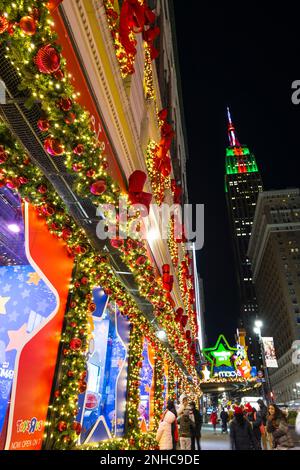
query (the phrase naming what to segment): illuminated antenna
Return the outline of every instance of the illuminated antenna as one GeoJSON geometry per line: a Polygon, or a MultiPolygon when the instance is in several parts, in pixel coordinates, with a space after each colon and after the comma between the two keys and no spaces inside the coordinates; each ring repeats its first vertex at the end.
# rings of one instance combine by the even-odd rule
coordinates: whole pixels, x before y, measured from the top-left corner
{"type": "Polygon", "coordinates": [[[228,136],[229,138],[230,146],[235,147],[240,147],[240,144],[235,134],[235,128],[232,122],[230,111],[228,106],[227,108],[228,126],[228,136]]]}

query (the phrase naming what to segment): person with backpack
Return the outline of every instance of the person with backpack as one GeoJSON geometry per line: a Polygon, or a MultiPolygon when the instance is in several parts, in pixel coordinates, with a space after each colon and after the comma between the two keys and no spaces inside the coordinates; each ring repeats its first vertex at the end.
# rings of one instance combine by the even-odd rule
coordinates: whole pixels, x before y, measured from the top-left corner
{"type": "Polygon", "coordinates": [[[178,418],[179,427],[180,449],[183,450],[191,450],[191,440],[195,425],[193,421],[190,417],[190,412],[189,408],[185,408],[182,415],[178,418]]]}
{"type": "Polygon", "coordinates": [[[196,407],[196,406],[195,402],[191,402],[191,409],[194,420],[194,428],[192,428],[191,444],[191,448],[192,450],[196,450],[196,441],[197,443],[197,450],[201,450],[200,440],[201,438],[201,432],[203,421],[203,417],[201,413],[196,407]]]}
{"type": "Polygon", "coordinates": [[[236,405],[234,412],[234,418],[230,425],[230,437],[232,450],[259,450],[256,439],[255,439],[251,425],[248,420],[244,415],[243,409],[236,405]]]}
{"type": "Polygon", "coordinates": [[[159,445],[159,450],[176,450],[177,443],[179,439],[178,430],[177,418],[177,414],[173,400],[168,400],[167,406],[165,411],[163,414],[162,419],[157,430],[156,439],[159,445]]]}

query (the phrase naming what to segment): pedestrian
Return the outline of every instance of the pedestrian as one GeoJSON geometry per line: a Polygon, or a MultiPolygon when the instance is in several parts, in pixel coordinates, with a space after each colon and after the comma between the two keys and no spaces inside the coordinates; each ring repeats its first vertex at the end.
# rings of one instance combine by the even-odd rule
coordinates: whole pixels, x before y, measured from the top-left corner
{"type": "Polygon", "coordinates": [[[210,421],[213,426],[214,434],[217,434],[216,429],[217,424],[218,420],[218,418],[217,411],[214,409],[211,414],[210,419],[210,421]]]}
{"type": "Polygon", "coordinates": [[[178,418],[179,427],[180,447],[181,450],[191,450],[191,441],[192,435],[194,432],[194,423],[190,417],[190,410],[187,408],[185,408],[182,415],[178,418]]]}
{"type": "Polygon", "coordinates": [[[177,414],[178,418],[183,415],[184,410],[187,408],[188,408],[188,398],[186,394],[182,394],[180,397],[179,402],[179,406],[177,410],[177,414]]]}
{"type": "Polygon", "coordinates": [[[262,446],[264,450],[268,450],[268,446],[267,441],[268,443],[266,427],[267,421],[268,409],[263,400],[259,399],[257,402],[259,406],[259,411],[258,409],[257,414],[261,422],[260,429],[262,446]]]}
{"type": "Polygon", "coordinates": [[[192,450],[196,450],[196,442],[197,444],[197,450],[201,450],[200,440],[201,438],[201,432],[203,421],[203,417],[201,413],[196,407],[196,406],[195,402],[192,402],[191,405],[192,412],[194,419],[194,428],[192,428],[192,435],[191,448],[192,450]]]}
{"type": "Polygon", "coordinates": [[[241,407],[236,406],[234,412],[234,418],[230,425],[230,437],[232,450],[258,450],[256,439],[255,439],[251,425],[245,416],[241,407]]]}
{"type": "Polygon", "coordinates": [[[165,411],[163,414],[162,419],[159,425],[158,430],[156,435],[156,439],[159,445],[160,450],[176,450],[177,442],[179,438],[178,434],[177,415],[174,403],[172,400],[169,400],[165,411]]]}
{"type": "Polygon", "coordinates": [[[286,415],[280,409],[277,405],[272,403],[268,408],[267,426],[267,430],[272,436],[272,445],[273,449],[280,450],[286,450],[294,447],[294,443],[289,430],[287,419],[286,415]]]}
{"type": "Polygon", "coordinates": [[[228,432],[227,424],[229,420],[229,415],[225,410],[225,408],[222,408],[222,411],[220,415],[220,418],[222,422],[222,434],[225,433],[227,434],[228,432]]]}
{"type": "Polygon", "coordinates": [[[295,425],[295,429],[297,434],[300,435],[300,410],[299,410],[297,415],[295,425]]]}
{"type": "Polygon", "coordinates": [[[254,436],[257,441],[258,446],[259,450],[262,450],[261,441],[262,443],[262,432],[261,434],[262,420],[260,415],[257,411],[253,406],[252,411],[253,415],[252,426],[254,436]]]}

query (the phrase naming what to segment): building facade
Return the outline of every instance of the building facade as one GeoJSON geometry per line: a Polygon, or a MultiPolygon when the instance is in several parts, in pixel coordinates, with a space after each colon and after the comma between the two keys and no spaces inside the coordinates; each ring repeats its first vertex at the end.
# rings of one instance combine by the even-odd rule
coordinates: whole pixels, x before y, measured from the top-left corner
{"type": "Polygon", "coordinates": [[[252,276],[251,263],[247,254],[248,246],[251,234],[257,199],[259,192],[263,189],[262,181],[255,157],[246,145],[241,145],[237,139],[234,126],[228,108],[228,133],[230,145],[226,148],[225,177],[225,186],[227,206],[233,245],[235,267],[237,276],[239,294],[240,310],[240,315],[243,327],[247,330],[247,341],[249,349],[249,359],[259,365],[259,354],[256,342],[252,339],[252,331],[255,318],[257,314],[257,303],[255,290],[252,280],[252,276]]]}
{"type": "Polygon", "coordinates": [[[172,10],[170,1],[66,0],[21,2],[3,1],[0,22],[0,77],[5,86],[5,96],[0,105],[0,312],[1,320],[0,355],[1,390],[0,401],[0,448],[33,450],[95,445],[100,448],[152,448],[156,446],[152,431],[156,430],[168,397],[176,398],[184,389],[197,399],[200,392],[196,361],[202,334],[198,327],[199,284],[194,284],[195,255],[174,233],[175,215],[163,221],[168,227],[168,238],[161,237],[159,213],[152,206],[180,204],[188,200],[186,180],[186,145],[172,10]],[[139,222],[136,240],[128,230],[129,224],[122,225],[119,209],[120,200],[129,207],[141,202],[147,210],[139,222]],[[100,229],[107,233],[111,217],[118,229],[113,238],[100,238],[100,229]],[[107,212],[102,204],[108,204],[116,208],[116,218],[107,212]]]}
{"type": "Polygon", "coordinates": [[[264,325],[264,336],[273,337],[278,363],[278,369],[270,369],[270,377],[276,401],[283,403],[295,403],[300,401],[300,366],[295,358],[295,341],[300,340],[300,189],[285,189],[287,190],[266,191],[259,194],[248,254],[252,262],[253,280],[257,295],[259,310],[259,315],[264,325]]]}

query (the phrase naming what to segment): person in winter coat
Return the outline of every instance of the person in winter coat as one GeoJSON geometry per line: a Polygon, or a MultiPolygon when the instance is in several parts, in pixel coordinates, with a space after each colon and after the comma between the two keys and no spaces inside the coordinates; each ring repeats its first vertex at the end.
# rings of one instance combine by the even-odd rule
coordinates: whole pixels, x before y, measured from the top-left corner
{"type": "Polygon", "coordinates": [[[258,450],[257,442],[254,436],[253,431],[251,425],[245,416],[241,407],[235,407],[234,418],[230,424],[230,437],[232,450],[258,450]]]}
{"type": "Polygon", "coordinates": [[[197,450],[201,450],[200,440],[201,436],[201,430],[203,422],[203,417],[199,410],[196,407],[195,401],[191,403],[191,408],[194,419],[194,428],[192,428],[192,435],[191,448],[192,450],[196,450],[196,441],[197,443],[197,450]]]}
{"type": "Polygon", "coordinates": [[[256,438],[259,450],[262,450],[261,444],[262,436],[261,432],[262,420],[260,415],[257,411],[253,406],[252,411],[253,415],[252,425],[253,433],[255,438],[256,438]]]}
{"type": "Polygon", "coordinates": [[[160,450],[176,450],[176,429],[177,423],[176,412],[174,402],[169,401],[166,409],[163,415],[162,420],[159,425],[156,436],[156,439],[159,445],[160,450]]]}
{"type": "Polygon", "coordinates": [[[220,415],[220,418],[222,422],[222,435],[225,431],[225,433],[228,433],[227,425],[229,418],[229,414],[224,410],[226,409],[222,408],[222,411],[220,415]]]}
{"type": "Polygon", "coordinates": [[[267,421],[268,409],[263,400],[259,399],[257,402],[259,406],[259,410],[257,411],[257,415],[261,422],[260,428],[262,445],[264,450],[268,450],[267,440],[267,436],[266,427],[267,421]]]}
{"type": "Polygon", "coordinates": [[[273,448],[278,450],[283,449],[294,448],[294,443],[290,434],[287,419],[285,415],[276,404],[270,404],[268,408],[267,427],[267,431],[272,435],[273,443],[273,448]]]}
{"type": "Polygon", "coordinates": [[[218,417],[217,412],[215,409],[211,414],[210,419],[211,424],[213,425],[214,433],[217,434],[216,429],[217,424],[218,420],[218,417]]]}
{"type": "Polygon", "coordinates": [[[194,431],[194,423],[191,419],[189,415],[190,415],[190,411],[187,407],[182,414],[178,419],[179,426],[180,446],[181,450],[191,450],[191,438],[194,431]]]}

